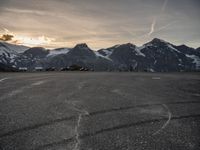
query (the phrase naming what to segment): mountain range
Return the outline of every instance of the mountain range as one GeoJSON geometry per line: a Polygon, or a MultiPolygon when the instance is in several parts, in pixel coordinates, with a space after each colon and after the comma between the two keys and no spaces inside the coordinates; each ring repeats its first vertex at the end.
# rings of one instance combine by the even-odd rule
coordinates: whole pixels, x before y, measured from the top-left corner
{"type": "Polygon", "coordinates": [[[95,71],[138,71],[161,72],[169,72],[192,71],[200,71],[200,48],[195,49],[184,45],[180,45],[178,46],[157,38],[139,47],[133,44],[129,43],[118,45],[104,49],[102,49],[95,51],[91,49],[84,43],[78,44],[73,48],[61,48],[50,50],[40,47],[32,47],[32,48],[20,45],[15,45],[4,42],[0,42],[0,71],[7,71],[18,70],[18,68],[26,68],[30,71],[34,71],[35,67],[46,68],[55,67],[58,71],[62,68],[67,67],[71,65],[77,65],[88,68],[95,71]]]}

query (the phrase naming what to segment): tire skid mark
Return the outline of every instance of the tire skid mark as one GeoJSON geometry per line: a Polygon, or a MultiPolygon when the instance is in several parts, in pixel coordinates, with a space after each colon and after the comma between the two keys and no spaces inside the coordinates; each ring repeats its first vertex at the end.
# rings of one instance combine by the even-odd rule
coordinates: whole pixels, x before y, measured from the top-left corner
{"type": "MultiPolygon", "coordinates": [[[[162,118],[160,119],[153,119],[142,121],[137,122],[133,123],[127,124],[116,126],[110,128],[102,129],[92,133],[89,133],[81,135],[80,138],[83,138],[95,136],[102,133],[113,131],[115,130],[128,128],[134,126],[142,125],[145,124],[154,123],[167,120],[166,118],[162,118]]],[[[195,114],[193,115],[177,116],[172,117],[171,120],[187,119],[188,118],[199,118],[200,116],[200,114],[195,114]]]]}
{"type": "Polygon", "coordinates": [[[193,96],[200,97],[200,94],[199,93],[196,93],[192,94],[193,96]]]}
{"type": "MultiPolygon", "coordinates": [[[[79,138],[82,139],[95,136],[99,134],[101,134],[107,132],[115,131],[116,130],[129,128],[135,126],[144,125],[142,124],[156,123],[161,121],[165,121],[166,119],[167,118],[163,118],[159,119],[155,119],[142,121],[128,124],[121,125],[110,128],[108,128],[96,131],[96,132],[84,134],[80,135],[79,138]]],[[[74,141],[75,140],[77,139],[74,137],[70,137],[72,138],[64,139],[60,141],[55,142],[40,146],[34,149],[34,150],[38,150],[50,147],[52,147],[63,144],[67,144],[74,141]]],[[[195,114],[197,115],[191,115],[179,116],[175,116],[170,119],[172,120],[176,120],[192,118],[200,118],[200,114],[195,114]]]]}
{"type": "MultiPolygon", "coordinates": [[[[93,116],[99,114],[103,114],[113,112],[124,110],[128,110],[130,109],[142,107],[142,108],[145,107],[156,106],[163,105],[163,103],[156,103],[152,104],[143,104],[131,106],[123,107],[114,108],[102,110],[91,112],[90,111],[90,116],[93,116]]],[[[180,101],[178,102],[169,102],[164,104],[193,104],[200,103],[200,101],[180,101]]]]}
{"type": "MultiPolygon", "coordinates": [[[[58,123],[64,121],[72,120],[77,118],[77,116],[70,116],[72,117],[68,117],[57,119],[42,123],[30,126],[19,129],[14,130],[0,135],[0,138],[2,138],[6,136],[10,136],[18,133],[21,132],[27,131],[39,128],[41,127],[50,125],[58,123]]],[[[147,104],[137,105],[125,107],[114,108],[105,110],[90,112],[86,112],[89,114],[85,115],[85,117],[94,116],[100,114],[104,114],[112,112],[127,110],[136,108],[141,107],[141,108],[145,107],[156,106],[162,105],[162,103],[156,103],[154,104],[147,104]]],[[[193,104],[198,103],[196,104],[200,103],[200,101],[186,101],[184,102],[174,102],[164,103],[167,104],[193,104]]],[[[78,108],[73,108],[78,111],[79,110],[81,110],[78,108]]],[[[82,111],[82,113],[87,113],[84,111],[82,111]]],[[[81,111],[78,112],[81,113],[81,111]]]]}
{"type": "Polygon", "coordinates": [[[168,115],[168,119],[162,127],[154,133],[153,134],[153,135],[157,135],[158,134],[167,127],[168,123],[169,124],[172,117],[172,113],[171,112],[167,106],[166,104],[161,105],[163,106],[163,109],[164,107],[167,111],[168,115]]]}
{"type": "Polygon", "coordinates": [[[50,121],[38,124],[37,124],[30,126],[29,126],[22,128],[14,130],[11,131],[4,134],[1,134],[0,137],[1,138],[8,136],[9,136],[22,132],[24,132],[32,130],[45,126],[47,126],[58,123],[65,121],[73,120],[77,117],[73,116],[70,116],[72,117],[67,117],[59,119],[54,120],[50,120],[50,121]]]}
{"type": "Polygon", "coordinates": [[[69,143],[74,141],[75,139],[75,137],[71,137],[73,138],[64,139],[60,141],[58,141],[44,145],[40,146],[37,147],[32,149],[33,150],[43,150],[43,149],[52,147],[60,145],[69,143]]]}

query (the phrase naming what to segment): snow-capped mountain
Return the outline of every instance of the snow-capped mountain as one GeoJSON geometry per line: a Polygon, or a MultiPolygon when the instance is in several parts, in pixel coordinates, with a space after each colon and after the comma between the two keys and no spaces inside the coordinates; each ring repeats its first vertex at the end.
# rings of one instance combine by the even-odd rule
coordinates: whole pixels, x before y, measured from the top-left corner
{"type": "Polygon", "coordinates": [[[16,65],[15,67],[14,62],[15,61],[17,56],[18,56],[20,52],[21,53],[28,49],[28,47],[24,46],[11,44],[4,42],[0,41],[0,70],[7,71],[13,71],[17,70],[15,69],[16,65]]]}
{"type": "Polygon", "coordinates": [[[21,45],[10,44],[2,41],[0,39],[0,51],[4,50],[10,53],[14,52],[15,54],[15,52],[20,53],[21,53],[28,49],[29,47],[21,45]]]}
{"type": "Polygon", "coordinates": [[[49,57],[47,61],[47,65],[48,63],[50,67],[62,68],[63,67],[69,66],[74,64],[78,65],[92,69],[97,70],[108,70],[110,66],[111,69],[112,67],[112,63],[107,59],[103,56],[92,50],[86,45],[88,44],[82,43],[84,44],[79,44],[77,45],[73,48],[69,50],[70,51],[64,54],[60,54],[53,57],[49,57]]]}
{"type": "Polygon", "coordinates": [[[105,57],[112,59],[115,64],[117,63],[116,67],[117,66],[119,70],[131,70],[144,71],[142,70],[149,71],[163,72],[172,71],[193,71],[200,70],[200,59],[199,61],[200,55],[200,51],[194,49],[186,46],[176,46],[170,43],[160,39],[155,38],[151,41],[147,43],[140,47],[138,47],[130,43],[116,46],[107,49],[99,50],[99,53],[103,55],[105,57]]]}
{"type": "Polygon", "coordinates": [[[3,70],[7,70],[6,68],[10,68],[8,69],[9,71],[11,67],[12,68],[16,66],[13,63],[15,60],[18,54],[26,50],[27,49],[29,48],[25,46],[10,44],[5,42],[1,42],[0,40],[0,69],[3,70]]]}
{"type": "Polygon", "coordinates": [[[41,47],[36,47],[30,48],[19,46],[14,45],[5,43],[0,43],[0,64],[6,65],[6,66],[19,68],[20,67],[26,67],[30,70],[34,70],[35,67],[44,67],[42,68],[54,67],[58,69],[69,66],[74,64],[89,68],[94,70],[107,71],[147,71],[158,72],[181,71],[200,71],[200,48],[195,49],[188,47],[184,45],[177,46],[163,40],[156,38],[151,41],[147,43],[140,47],[130,43],[120,45],[116,45],[112,47],[95,51],[89,48],[85,43],[76,45],[74,48],[60,48],[52,50],[48,50],[41,47]]]}

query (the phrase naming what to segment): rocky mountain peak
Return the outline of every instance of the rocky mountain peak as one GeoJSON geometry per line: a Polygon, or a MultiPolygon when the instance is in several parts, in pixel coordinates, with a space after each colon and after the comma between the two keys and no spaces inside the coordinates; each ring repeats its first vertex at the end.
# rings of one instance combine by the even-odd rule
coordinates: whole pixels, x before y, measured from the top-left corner
{"type": "Polygon", "coordinates": [[[75,49],[90,49],[86,43],[79,43],[81,44],[77,44],[74,48],[75,49]]]}

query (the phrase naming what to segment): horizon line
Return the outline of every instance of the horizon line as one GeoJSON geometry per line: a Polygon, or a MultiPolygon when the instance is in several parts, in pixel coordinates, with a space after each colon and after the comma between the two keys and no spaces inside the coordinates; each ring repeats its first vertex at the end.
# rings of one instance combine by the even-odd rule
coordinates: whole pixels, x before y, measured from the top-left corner
{"type": "Polygon", "coordinates": [[[74,44],[74,46],[72,47],[63,46],[59,47],[49,47],[44,45],[32,46],[26,46],[28,45],[14,43],[7,41],[0,40],[0,42],[11,44],[11,45],[22,46],[30,48],[39,47],[43,48],[47,50],[59,49],[62,48],[71,49],[77,46],[78,45],[82,44],[86,44],[91,50],[97,51],[102,49],[106,49],[117,46],[121,45],[130,44],[135,45],[137,47],[141,47],[150,42],[154,40],[155,39],[157,39],[164,42],[177,46],[181,46],[184,45],[190,48],[196,49],[200,48],[200,46],[195,47],[197,48],[190,46],[189,46],[183,43],[184,44],[179,44],[177,45],[167,41],[168,40],[164,40],[160,38],[153,38],[147,42],[144,43],[140,45],[137,45],[131,42],[126,42],[118,44],[113,44],[113,46],[111,46],[104,48],[91,48],[86,42],[82,42],[74,44]]]}

